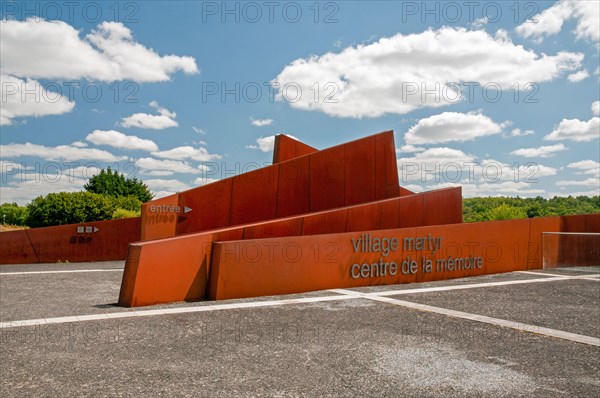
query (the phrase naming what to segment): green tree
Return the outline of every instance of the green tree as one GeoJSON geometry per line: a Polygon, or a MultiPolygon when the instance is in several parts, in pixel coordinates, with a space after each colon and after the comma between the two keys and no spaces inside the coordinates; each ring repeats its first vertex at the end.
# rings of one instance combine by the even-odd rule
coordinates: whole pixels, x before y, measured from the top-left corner
{"type": "Polygon", "coordinates": [[[130,196],[134,196],[142,203],[146,202],[152,199],[153,195],[147,185],[136,178],[126,178],[124,175],[114,171],[110,167],[106,170],[102,169],[100,173],[90,178],[83,188],[89,192],[106,195],[117,198],[130,196]]]}
{"type": "Polygon", "coordinates": [[[515,219],[526,218],[527,216],[526,212],[521,208],[513,206],[507,204],[503,204],[499,206],[492,209],[487,212],[487,220],[506,220],[515,219]]]}
{"type": "Polygon", "coordinates": [[[26,206],[20,206],[16,203],[5,203],[0,206],[0,222],[6,225],[26,226],[27,218],[28,211],[26,206]]]}
{"type": "Polygon", "coordinates": [[[88,192],[60,192],[58,193],[51,193],[44,197],[40,196],[35,199],[27,206],[28,210],[27,225],[31,227],[38,227],[69,224],[91,221],[110,220],[117,207],[115,199],[107,196],[88,192]]]}
{"type": "Polygon", "coordinates": [[[117,208],[123,209],[129,211],[140,212],[142,203],[136,196],[131,195],[129,196],[125,196],[114,198],[117,208]]]}
{"type": "Polygon", "coordinates": [[[463,218],[464,222],[475,222],[496,219],[522,218],[526,216],[530,218],[536,217],[555,216],[577,214],[588,214],[600,212],[600,196],[588,197],[584,196],[574,197],[556,197],[549,199],[545,199],[539,196],[535,198],[503,197],[469,198],[463,199],[463,218]],[[503,207],[497,210],[494,209],[503,207]]]}

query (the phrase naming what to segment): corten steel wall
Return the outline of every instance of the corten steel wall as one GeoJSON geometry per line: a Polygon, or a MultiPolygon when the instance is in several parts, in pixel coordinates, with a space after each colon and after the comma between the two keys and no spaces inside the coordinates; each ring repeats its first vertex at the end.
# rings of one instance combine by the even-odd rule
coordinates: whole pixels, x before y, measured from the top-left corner
{"type": "Polygon", "coordinates": [[[178,206],[178,194],[174,194],[159,199],[144,203],[141,208],[141,231],[140,240],[148,240],[158,236],[173,236],[176,230],[177,222],[179,215],[172,212],[150,212],[150,206],[178,206]]]}
{"type": "Polygon", "coordinates": [[[146,203],[142,209],[142,239],[155,239],[296,215],[400,196],[393,132],[389,131],[285,161],[273,165],[182,192],[169,198],[169,204],[178,204],[182,210],[186,206],[194,210],[189,213],[167,218],[163,217],[160,223],[149,223],[150,217],[148,213],[150,206],[155,205],[155,201],[146,203]]]}
{"type": "Polygon", "coordinates": [[[416,192],[413,192],[403,187],[400,187],[400,196],[403,196],[412,195],[416,192]]]}
{"type": "Polygon", "coordinates": [[[140,236],[140,218],[129,218],[125,219],[90,222],[6,232],[0,233],[0,264],[50,263],[60,261],[79,262],[119,260],[125,259],[130,242],[138,240],[140,236]],[[77,226],[98,228],[98,232],[86,233],[77,233],[77,226]]]}
{"type": "Polygon", "coordinates": [[[285,135],[280,134],[275,136],[273,156],[273,164],[279,163],[319,151],[317,149],[290,137],[285,135]]]}
{"type": "Polygon", "coordinates": [[[570,233],[566,234],[560,233],[544,233],[543,238],[543,268],[555,268],[593,266],[600,266],[600,233],[570,233]]]}
{"type": "Polygon", "coordinates": [[[372,253],[355,252],[351,239],[359,239],[362,233],[350,233],[293,237],[274,239],[232,241],[214,243],[209,294],[210,299],[225,299],[294,293],[327,289],[418,282],[541,268],[541,253],[542,231],[559,231],[563,228],[572,232],[599,232],[600,213],[584,216],[543,218],[407,228],[372,232],[373,237],[397,237],[400,242],[399,250],[384,257],[380,252],[372,253]],[[436,268],[436,259],[460,258],[480,255],[485,259],[481,268],[453,271],[436,268]],[[390,276],[389,269],[385,276],[374,273],[372,277],[351,277],[353,264],[367,264],[370,273],[372,263],[378,263],[382,257],[384,263],[394,261],[398,267],[397,273],[390,276]],[[402,250],[402,239],[406,237],[427,237],[443,237],[441,248],[435,253],[428,251],[402,250]],[[416,273],[402,273],[400,264],[409,256],[418,264],[416,273]],[[423,255],[433,261],[433,272],[422,272],[420,259],[423,255]]]}
{"type": "Polygon", "coordinates": [[[216,241],[281,237],[392,228],[426,225],[458,223],[462,222],[462,205],[461,188],[449,188],[441,190],[358,205],[253,224],[210,231],[145,242],[138,242],[131,245],[123,277],[119,301],[120,306],[138,306],[177,301],[202,299],[206,296],[211,260],[212,243],[216,241]],[[434,203],[446,206],[444,212],[422,212],[423,205],[434,203]]]}
{"type": "MultiPolygon", "coordinates": [[[[544,266],[550,268],[554,267],[585,266],[600,265],[600,235],[558,234],[555,235],[545,235],[543,248],[544,266]]],[[[569,217],[561,220],[561,231],[570,233],[581,232],[595,233],[600,232],[600,218],[591,217],[583,215],[569,217]]]]}

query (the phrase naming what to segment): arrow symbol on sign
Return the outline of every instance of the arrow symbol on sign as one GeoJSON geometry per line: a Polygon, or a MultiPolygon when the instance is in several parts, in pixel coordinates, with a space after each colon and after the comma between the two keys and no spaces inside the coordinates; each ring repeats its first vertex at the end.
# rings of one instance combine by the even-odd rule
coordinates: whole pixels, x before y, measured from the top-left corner
{"type": "Polygon", "coordinates": [[[95,227],[94,226],[93,231],[94,233],[99,231],[99,228],[95,227]]]}
{"type": "Polygon", "coordinates": [[[193,209],[190,208],[186,206],[184,208],[184,214],[189,212],[193,210],[193,209]]]}

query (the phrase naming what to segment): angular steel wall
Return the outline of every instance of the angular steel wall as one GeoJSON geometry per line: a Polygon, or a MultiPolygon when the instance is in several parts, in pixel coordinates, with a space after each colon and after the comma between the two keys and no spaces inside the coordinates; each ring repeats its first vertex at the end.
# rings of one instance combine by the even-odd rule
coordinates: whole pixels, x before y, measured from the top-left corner
{"type": "Polygon", "coordinates": [[[441,190],[358,205],[297,216],[191,234],[144,242],[138,242],[131,245],[124,273],[119,302],[122,306],[138,306],[186,300],[197,300],[205,298],[209,279],[212,247],[213,242],[230,240],[275,238],[291,236],[326,234],[355,231],[428,225],[462,223],[462,205],[461,188],[448,188],[441,190]],[[435,203],[448,205],[446,211],[436,213],[424,214],[421,210],[425,204],[435,203]],[[418,217],[412,213],[419,210],[418,217]]]}
{"type": "MultiPolygon", "coordinates": [[[[302,214],[400,196],[393,132],[389,131],[312,153],[282,161],[273,165],[182,192],[177,195],[144,204],[142,211],[142,239],[154,239],[302,214]],[[179,206],[179,213],[156,211],[157,207],[165,204],[179,206]],[[193,210],[184,214],[185,207],[193,210]]],[[[294,156],[309,149],[295,149],[294,156]]],[[[293,155],[281,155],[285,159],[293,155]]]]}

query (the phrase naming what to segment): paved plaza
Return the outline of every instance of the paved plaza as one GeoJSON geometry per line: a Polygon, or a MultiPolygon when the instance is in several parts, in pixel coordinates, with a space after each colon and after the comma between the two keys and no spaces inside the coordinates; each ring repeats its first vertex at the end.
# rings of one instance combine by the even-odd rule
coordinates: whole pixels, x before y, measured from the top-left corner
{"type": "Polygon", "coordinates": [[[179,303],[149,307],[125,308],[116,306],[124,262],[8,265],[0,266],[1,350],[1,397],[86,396],[291,397],[588,397],[600,395],[600,267],[508,273],[427,283],[333,290],[249,299],[179,303]]]}

